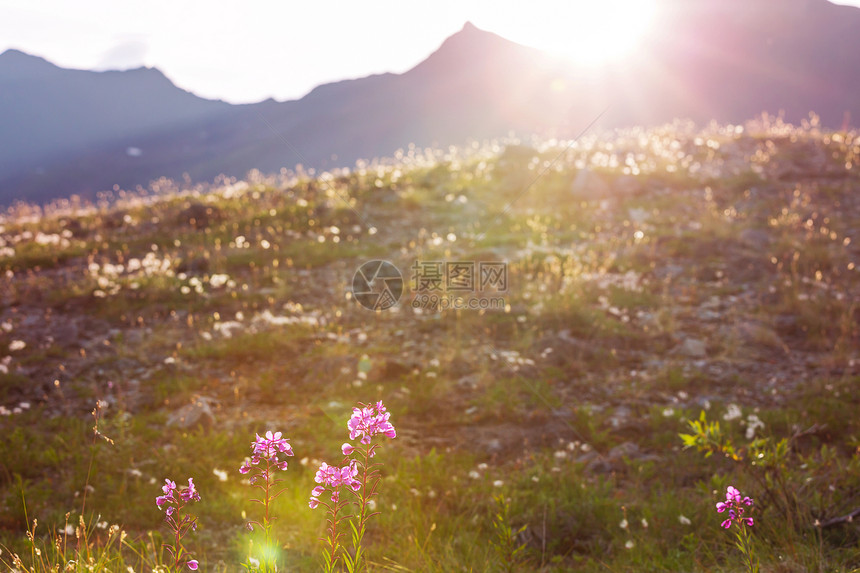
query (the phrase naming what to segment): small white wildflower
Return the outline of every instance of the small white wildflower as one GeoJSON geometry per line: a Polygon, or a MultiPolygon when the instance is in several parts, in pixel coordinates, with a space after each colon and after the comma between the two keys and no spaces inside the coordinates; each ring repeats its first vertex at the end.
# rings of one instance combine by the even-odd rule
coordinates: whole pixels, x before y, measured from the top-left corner
{"type": "Polygon", "coordinates": [[[649,524],[646,518],[642,518],[641,523],[642,527],[647,529],[649,526],[649,524]]]}
{"type": "Polygon", "coordinates": [[[496,487],[501,487],[504,485],[504,481],[502,480],[496,480],[493,482],[493,486],[496,487]]]}
{"type": "Polygon", "coordinates": [[[747,426],[745,434],[747,439],[752,440],[755,436],[757,429],[766,427],[765,425],[756,414],[750,414],[747,418],[747,426]]]}
{"type": "Polygon", "coordinates": [[[678,519],[680,524],[685,525],[691,525],[691,520],[682,514],[680,514],[678,519]]]}
{"type": "Polygon", "coordinates": [[[480,474],[479,472],[475,470],[471,470],[468,474],[469,477],[473,479],[478,479],[480,478],[480,474]]]}
{"type": "Polygon", "coordinates": [[[626,540],[625,547],[627,549],[632,549],[635,545],[634,541],[630,540],[628,540],[627,542],[626,540]]]}
{"type": "Polygon", "coordinates": [[[479,465],[478,463],[477,469],[481,471],[486,471],[484,470],[488,469],[488,464],[484,463],[480,463],[479,465]]]}
{"type": "Polygon", "coordinates": [[[727,409],[726,413],[722,416],[725,421],[730,421],[741,417],[742,413],[741,408],[736,404],[730,404],[727,409]]]}
{"type": "Polygon", "coordinates": [[[13,340],[9,345],[9,350],[12,351],[16,351],[24,349],[26,347],[26,343],[24,341],[20,340],[13,340]]]}
{"type": "Polygon", "coordinates": [[[226,471],[220,469],[214,468],[213,470],[213,474],[222,482],[226,482],[228,478],[228,475],[226,471]]]}
{"type": "Polygon", "coordinates": [[[627,519],[625,518],[624,520],[623,518],[619,524],[619,527],[626,530],[627,529],[629,524],[628,523],[627,519]]]}

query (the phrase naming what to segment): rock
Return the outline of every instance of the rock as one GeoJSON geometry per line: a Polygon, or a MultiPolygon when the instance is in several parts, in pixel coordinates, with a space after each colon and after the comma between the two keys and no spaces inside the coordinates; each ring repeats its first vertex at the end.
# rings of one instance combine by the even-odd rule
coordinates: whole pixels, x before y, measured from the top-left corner
{"type": "Polygon", "coordinates": [[[725,325],[720,328],[718,334],[726,347],[737,346],[740,354],[748,354],[753,353],[758,349],[775,350],[784,351],[786,346],[775,330],[766,325],[756,321],[744,321],[729,325],[725,325]]]}
{"type": "Polygon", "coordinates": [[[204,274],[208,272],[210,268],[210,262],[208,258],[201,256],[184,258],[179,260],[175,269],[177,273],[196,274],[204,274]]]}
{"type": "Polygon", "coordinates": [[[631,409],[626,406],[618,406],[608,420],[609,424],[614,428],[617,429],[627,424],[632,413],[631,409]]]}
{"type": "Polygon", "coordinates": [[[739,239],[743,244],[755,250],[763,250],[771,244],[771,237],[769,233],[760,229],[748,228],[740,232],[739,239]]]}
{"type": "Polygon", "coordinates": [[[612,185],[613,193],[619,196],[632,196],[640,194],[642,191],[642,186],[639,180],[632,175],[625,174],[616,178],[612,185]]]}
{"type": "Polygon", "coordinates": [[[78,239],[86,237],[88,234],[87,230],[84,228],[79,219],[66,219],[62,221],[63,228],[71,233],[73,237],[78,239]]]}
{"type": "Polygon", "coordinates": [[[610,187],[603,178],[599,175],[586,168],[579,171],[576,176],[571,186],[571,193],[578,198],[589,200],[606,198],[610,196],[610,187]]]}
{"type": "Polygon", "coordinates": [[[389,381],[398,380],[410,374],[414,367],[410,365],[402,363],[398,361],[389,359],[385,361],[382,371],[382,376],[384,379],[389,381]]]}
{"type": "Polygon", "coordinates": [[[101,218],[102,227],[106,229],[118,229],[124,227],[128,221],[128,213],[124,210],[117,210],[104,214],[101,218]]]}
{"type": "Polygon", "coordinates": [[[201,396],[196,397],[194,401],[178,409],[169,416],[167,422],[167,426],[175,426],[184,429],[190,429],[199,426],[203,428],[211,428],[215,423],[215,416],[213,412],[213,406],[217,407],[218,401],[210,397],[201,396]]]}
{"type": "Polygon", "coordinates": [[[212,224],[223,220],[223,215],[221,210],[216,206],[209,206],[198,203],[193,203],[184,209],[178,214],[177,219],[180,224],[185,224],[190,225],[196,229],[201,230],[207,228],[212,224]]]}
{"type": "Polygon", "coordinates": [[[52,325],[51,333],[50,335],[55,343],[59,346],[66,348],[78,347],[81,346],[80,329],[77,321],[69,319],[70,320],[55,321],[52,325]]]}
{"type": "Polygon", "coordinates": [[[705,342],[701,340],[693,338],[686,338],[671,352],[679,354],[683,356],[691,358],[703,358],[707,356],[707,351],[705,342]]]}
{"type": "Polygon", "coordinates": [[[620,460],[625,458],[632,459],[636,459],[642,457],[642,455],[637,444],[627,441],[611,449],[607,455],[608,459],[612,461],[620,460]]]}
{"type": "Polygon", "coordinates": [[[477,373],[467,375],[460,378],[457,382],[457,387],[467,390],[474,390],[478,388],[480,382],[481,376],[477,373]]]}

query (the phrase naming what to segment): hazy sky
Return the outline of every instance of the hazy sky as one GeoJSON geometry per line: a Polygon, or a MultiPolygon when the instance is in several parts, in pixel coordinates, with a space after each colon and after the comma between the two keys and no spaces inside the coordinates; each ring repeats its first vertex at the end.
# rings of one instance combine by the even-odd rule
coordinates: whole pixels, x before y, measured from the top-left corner
{"type": "MultiPolygon", "coordinates": [[[[526,2],[479,0],[383,0],[361,3],[351,0],[270,0],[146,0],[0,0],[0,52],[13,47],[45,58],[60,66],[87,69],[121,69],[143,65],[157,67],[179,86],[205,97],[224,99],[233,103],[258,101],[271,96],[280,100],[300,97],[320,83],[388,71],[403,72],[421,61],[467,21],[520,43],[581,56],[622,50],[647,22],[651,0],[545,0],[526,2]],[[600,50],[583,50],[577,41],[592,46],[604,42],[600,50]]],[[[839,2],[860,6],[860,0],[839,2]]]]}

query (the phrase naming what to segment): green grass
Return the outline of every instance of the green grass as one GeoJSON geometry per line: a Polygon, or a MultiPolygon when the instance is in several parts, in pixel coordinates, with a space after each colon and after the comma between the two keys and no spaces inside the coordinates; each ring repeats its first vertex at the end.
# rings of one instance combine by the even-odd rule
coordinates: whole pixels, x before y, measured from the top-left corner
{"type": "MultiPolygon", "coordinates": [[[[500,155],[464,150],[444,161],[359,169],[326,183],[305,177],[286,189],[273,178],[251,183],[237,196],[215,188],[207,197],[174,197],[144,204],[129,196],[121,204],[81,218],[67,249],[38,246],[26,233],[60,233],[75,216],[4,220],[3,240],[14,241],[16,254],[0,260],[0,345],[0,543],[7,566],[15,553],[38,573],[69,565],[73,571],[150,571],[163,557],[161,543],[170,535],[154,502],[166,477],[182,483],[193,476],[203,499],[191,507],[200,523],[186,543],[205,571],[234,571],[263,541],[243,525],[260,514],[239,471],[256,433],[283,430],[296,452],[283,476],[287,491],[273,504],[280,570],[319,571],[325,513],[307,506],[318,462],[339,463],[352,406],[384,399],[399,434],[379,449],[383,477],[366,540],[372,571],[738,571],[741,558],[713,506],[730,484],[756,498],[754,538],[764,571],[852,571],[860,567],[860,537],[849,523],[817,528],[815,524],[856,509],[860,470],[858,280],[853,232],[859,214],[851,208],[850,184],[785,182],[736,160],[754,148],[769,154],[766,136],[719,136],[721,148],[713,153],[687,135],[664,127],[646,133],[636,196],[579,199],[569,189],[583,162],[612,188],[624,168],[588,163],[609,147],[640,146],[618,133],[566,151],[551,173],[535,181],[536,165],[556,158],[561,149],[510,146],[500,155]],[[368,312],[346,298],[356,266],[372,257],[394,261],[407,275],[414,260],[502,260],[509,264],[505,311],[368,312]],[[681,437],[704,408],[738,458],[684,449],[681,437]],[[201,398],[212,404],[214,420],[190,427],[168,423],[174,413],[201,398]],[[46,341],[51,334],[39,318],[79,323],[79,340],[69,347],[46,341]],[[221,213],[200,230],[180,220],[182,209],[199,201],[221,213]],[[166,264],[166,272],[129,271],[127,265],[151,253],[166,264]],[[87,270],[89,264],[127,266],[105,286],[87,270]],[[687,337],[706,342],[706,357],[688,357],[676,350],[687,337]],[[725,175],[715,179],[687,168],[720,157],[725,175]],[[768,244],[756,250],[740,238],[746,228],[770,234],[768,244]],[[77,527],[83,506],[87,538],[59,535],[67,523],[77,527]],[[95,400],[106,400],[97,429],[112,442],[92,436],[95,400]],[[508,547],[521,548],[515,559],[507,556],[498,531],[511,531],[508,547]],[[752,415],[762,420],[754,441],[745,436],[752,415]],[[691,149],[684,160],[672,159],[666,149],[691,149]],[[210,277],[224,273],[233,283],[212,286],[210,277]],[[741,408],[741,418],[723,419],[732,404],[741,408]],[[26,340],[26,348],[6,351],[13,340],[26,340]],[[228,336],[217,325],[237,321],[228,336]]],[[[780,139],[775,162],[799,161],[807,144],[847,156],[854,145],[799,131],[798,147],[780,139]]]]}

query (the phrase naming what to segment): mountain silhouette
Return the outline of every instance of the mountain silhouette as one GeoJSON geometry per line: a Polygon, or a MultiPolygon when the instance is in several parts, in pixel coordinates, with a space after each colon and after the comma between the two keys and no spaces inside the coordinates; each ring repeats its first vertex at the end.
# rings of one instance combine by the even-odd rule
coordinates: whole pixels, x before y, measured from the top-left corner
{"type": "Polygon", "coordinates": [[[698,122],[743,122],[764,112],[783,113],[788,121],[798,121],[814,110],[826,126],[837,128],[860,115],[860,10],[819,0],[667,0],[660,4],[653,28],[633,57],[622,63],[600,67],[580,67],[467,24],[426,59],[403,74],[383,74],[321,85],[299,100],[238,105],[202,99],[176,87],[159,70],[144,68],[120,72],[66,70],[11,49],[0,56],[0,205],[23,199],[34,202],[77,194],[88,196],[116,185],[130,189],[161,176],[207,181],[222,173],[241,177],[252,168],[268,172],[300,164],[318,169],[353,165],[356,160],[388,156],[412,143],[420,147],[455,144],[510,134],[573,137],[604,110],[599,126],[652,125],[683,117],[698,122]]]}

